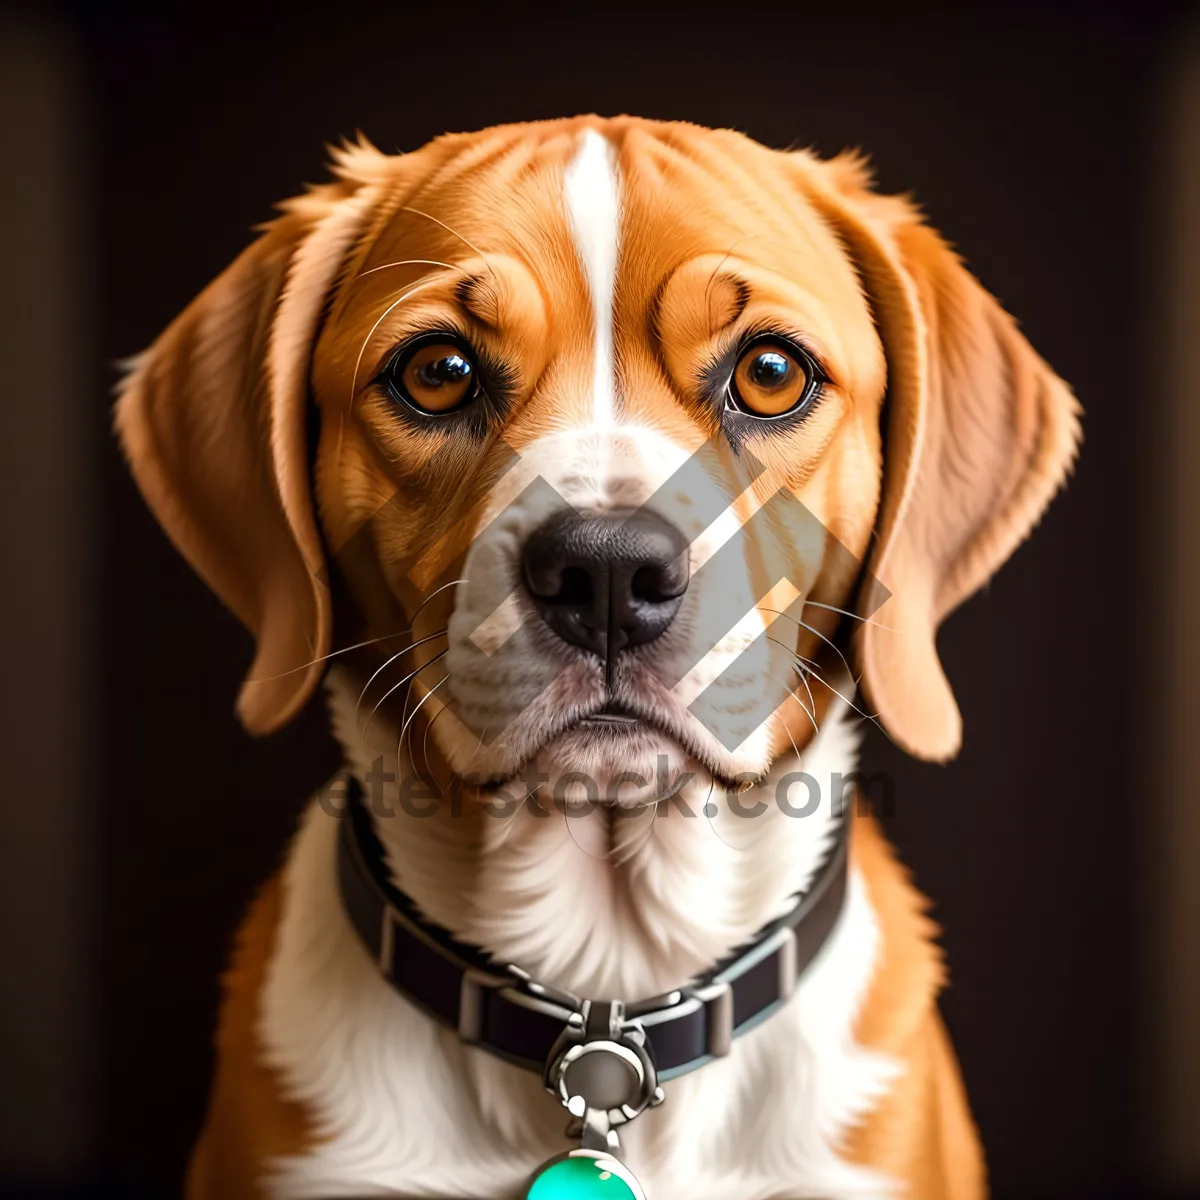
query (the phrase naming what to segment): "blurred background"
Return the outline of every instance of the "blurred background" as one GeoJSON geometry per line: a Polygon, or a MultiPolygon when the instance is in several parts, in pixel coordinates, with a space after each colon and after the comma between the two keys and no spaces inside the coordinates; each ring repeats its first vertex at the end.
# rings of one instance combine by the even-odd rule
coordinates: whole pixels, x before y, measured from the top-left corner
{"type": "Polygon", "coordinates": [[[1200,30],[1185,5],[1019,4],[954,10],[838,4],[573,11],[428,5],[265,7],[135,8],[119,3],[0,10],[0,531],[10,549],[0,581],[0,925],[0,1195],[172,1196],[204,1107],[218,976],[236,923],[256,886],[275,866],[303,799],[338,763],[318,704],[284,734],[255,743],[231,719],[232,701],[250,655],[250,640],[170,549],[128,480],[108,429],[114,362],[141,349],[245,245],[274,202],[323,177],[324,144],[361,129],[385,151],[412,149],[440,132],[595,109],[736,127],[769,144],[864,149],[886,191],[910,191],[1082,399],[1086,441],[1074,480],[1012,565],[945,625],[940,646],[966,720],[963,754],[946,768],[912,762],[872,733],[865,766],[895,774],[896,810],[886,826],[942,923],[952,979],[943,1001],[1000,1198],[1200,1197],[1200,644],[1193,611],[1200,533],[1200,30]]]}

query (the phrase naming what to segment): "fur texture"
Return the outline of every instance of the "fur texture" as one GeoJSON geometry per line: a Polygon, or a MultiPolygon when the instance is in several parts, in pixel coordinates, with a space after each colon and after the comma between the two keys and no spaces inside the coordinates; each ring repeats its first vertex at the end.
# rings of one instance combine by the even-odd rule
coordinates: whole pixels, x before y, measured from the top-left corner
{"type": "MultiPolygon", "coordinates": [[[[760,792],[772,802],[761,818],[707,821],[699,813],[707,788],[683,796],[696,814],[626,819],[631,845],[600,848],[584,825],[611,817],[482,818],[484,829],[465,834],[466,817],[404,817],[392,784],[379,797],[397,816],[378,821],[397,884],[460,938],[482,944],[543,980],[587,995],[643,998],[679,985],[786,909],[790,898],[807,885],[828,843],[833,773],[855,769],[857,736],[841,714],[834,714],[803,757],[802,768],[821,783],[822,803],[808,818],[788,817],[774,805],[773,779],[760,792]]],[[[282,919],[263,997],[259,1028],[262,1044],[287,1093],[310,1109],[319,1144],[302,1157],[273,1163],[271,1191],[278,1196],[315,1197],[390,1191],[413,1196],[519,1196],[533,1165],[566,1148],[563,1112],[534,1075],[464,1045],[389,988],[349,925],[338,899],[333,865],[337,820],[316,803],[310,805],[284,877],[282,919]]],[[[861,879],[855,874],[837,930],[783,1011],[740,1040],[729,1057],[667,1084],[667,1103],[636,1120],[622,1136],[629,1164],[655,1200],[754,1200],[781,1195],[841,1198],[892,1196],[896,1186],[883,1175],[847,1164],[836,1153],[851,1124],[866,1113],[899,1071],[898,1063],[856,1045],[853,1028],[877,959],[879,930],[861,879]]],[[[357,736],[353,689],[334,676],[330,708],[352,770],[364,778],[380,761],[394,761],[397,731],[376,727],[369,741],[357,736]]],[[[742,799],[748,809],[761,798],[754,791],[742,799]]],[[[800,767],[784,760],[773,775],[800,767]]]]}
{"type": "MultiPolygon", "coordinates": [[[[333,181],[297,198],[132,366],[116,420],[135,477],[168,535],[257,640],[237,711],[253,733],[279,728],[306,702],[337,643],[330,708],[350,766],[370,789],[419,765],[452,797],[428,817],[378,816],[394,877],[434,921],[548,982],[594,998],[650,996],[690,979],[779,912],[810,877],[827,837],[834,773],[852,770],[855,747],[843,714],[853,673],[885,730],[914,755],[944,760],[959,746],[960,717],[935,649],[938,622],[991,575],[1031,529],[1071,463],[1079,426],[1071,394],[908,201],[874,195],[860,160],[771,151],[736,133],[681,124],[591,116],[444,136],[408,155],[385,156],[363,142],[336,152],[333,181]],[[531,534],[567,506],[609,516],[646,505],[687,539],[690,582],[667,629],[604,660],[543,622],[521,564],[531,534]],[[768,421],[733,393],[739,369],[768,341],[819,387],[768,421]],[[480,388],[431,411],[405,391],[403,366],[430,344],[465,355],[480,388]],[[807,819],[784,815],[774,788],[798,764],[817,778],[823,806],[807,819]],[[543,776],[502,820],[484,812],[493,788],[515,789],[527,767],[543,776]],[[320,421],[313,470],[305,453],[310,403],[320,421]],[[593,721],[613,705],[637,722],[593,721]],[[606,804],[578,791],[587,772],[606,804]]],[[[532,1167],[562,1147],[563,1114],[534,1077],[461,1045],[384,985],[343,917],[333,882],[334,817],[312,804],[285,866],[248,916],[227,982],[211,1108],[189,1175],[190,1200],[377,1194],[514,1199],[532,1167]]],[[[849,900],[835,933],[785,1009],[737,1043],[731,1055],[667,1085],[668,1103],[633,1122],[622,1141],[652,1200],[834,1200],[905,1192],[919,1200],[978,1200],[985,1192],[981,1154],[935,998],[943,976],[922,903],[870,818],[854,819],[849,900]]]]}

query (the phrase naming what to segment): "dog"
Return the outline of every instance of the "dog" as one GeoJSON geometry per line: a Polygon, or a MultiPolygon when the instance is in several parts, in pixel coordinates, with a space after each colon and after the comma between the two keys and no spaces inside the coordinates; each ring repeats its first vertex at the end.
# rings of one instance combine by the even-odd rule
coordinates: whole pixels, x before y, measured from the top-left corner
{"type": "Polygon", "coordinates": [[[1075,458],[1080,416],[1072,394],[908,200],[875,193],[862,158],[769,150],[736,132],[630,118],[580,117],[443,136],[415,152],[387,157],[361,138],[333,151],[332,180],[294,199],[129,369],[117,401],[116,427],[135,480],[172,542],[256,639],[236,713],[251,734],[269,734],[293,718],[323,680],[346,771],[307,806],[280,873],[266,884],[241,928],[225,982],[209,1111],[187,1174],[188,1197],[642,1195],[659,1200],[884,1197],[966,1200],[986,1194],[984,1159],[936,1000],[945,976],[926,909],[869,813],[842,793],[856,766],[858,725],[872,718],[909,754],[943,762],[960,747],[960,715],[934,646],[938,622],[989,578],[1035,525],[1075,458]],[[498,1031],[500,1008],[562,1026],[541,1076],[528,1041],[498,1031]],[[598,1173],[608,1191],[556,1192],[544,1160],[598,1173]],[[667,1026],[701,1038],[693,1060],[670,1066],[667,1026]],[[452,998],[437,999],[438,972],[450,972],[452,998]]]}

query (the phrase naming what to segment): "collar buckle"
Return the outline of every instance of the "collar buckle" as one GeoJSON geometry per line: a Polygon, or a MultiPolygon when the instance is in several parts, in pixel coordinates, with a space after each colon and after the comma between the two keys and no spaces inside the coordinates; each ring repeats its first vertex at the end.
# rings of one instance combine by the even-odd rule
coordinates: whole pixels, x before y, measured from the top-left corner
{"type": "Polygon", "coordinates": [[[622,1001],[582,1001],[547,1057],[542,1081],[584,1128],[602,1128],[606,1133],[634,1119],[647,1108],[661,1103],[664,1097],[642,1025],[637,1020],[627,1020],[622,1001]]]}

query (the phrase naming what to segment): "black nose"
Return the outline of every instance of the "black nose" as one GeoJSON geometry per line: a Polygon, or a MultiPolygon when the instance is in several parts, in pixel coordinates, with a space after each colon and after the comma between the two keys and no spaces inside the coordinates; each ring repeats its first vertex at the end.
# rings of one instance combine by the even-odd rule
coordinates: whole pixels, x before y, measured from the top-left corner
{"type": "Polygon", "coordinates": [[[625,647],[647,643],[661,635],[676,615],[689,582],[688,545],[681,532],[664,518],[647,511],[586,515],[570,508],[553,516],[533,533],[522,551],[525,584],[547,623],[565,640],[609,660],[625,647]]]}

